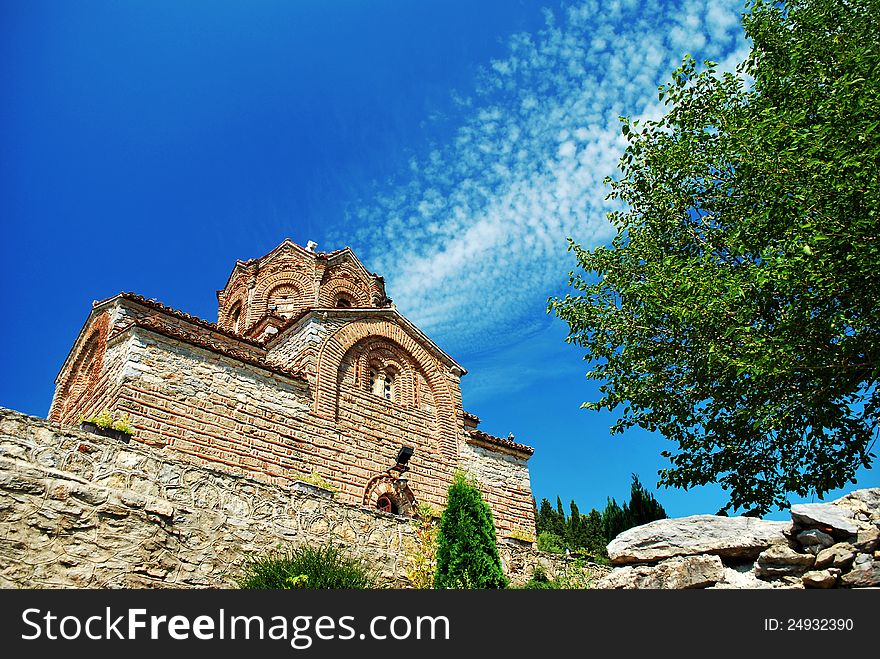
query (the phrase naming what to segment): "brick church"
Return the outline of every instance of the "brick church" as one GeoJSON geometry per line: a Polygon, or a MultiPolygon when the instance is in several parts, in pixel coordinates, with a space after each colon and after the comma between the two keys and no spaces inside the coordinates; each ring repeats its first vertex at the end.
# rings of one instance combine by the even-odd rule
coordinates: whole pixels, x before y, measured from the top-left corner
{"type": "Polygon", "coordinates": [[[459,380],[467,371],[397,310],[386,294],[383,278],[369,272],[349,248],[322,254],[311,242],[306,249],[287,239],[264,257],[236,263],[224,288],[218,292],[218,323],[211,323],[132,293],[123,293],[95,303],[58,376],[49,419],[67,425],[108,408],[114,416],[129,415],[134,432],[131,440],[189,455],[195,462],[278,485],[317,476],[333,487],[337,500],[410,516],[420,502],[442,508],[455,471],[462,468],[475,476],[493,512],[499,536],[534,535],[534,509],[527,463],[534,449],[478,430],[479,418],[463,410],[459,380]]]}

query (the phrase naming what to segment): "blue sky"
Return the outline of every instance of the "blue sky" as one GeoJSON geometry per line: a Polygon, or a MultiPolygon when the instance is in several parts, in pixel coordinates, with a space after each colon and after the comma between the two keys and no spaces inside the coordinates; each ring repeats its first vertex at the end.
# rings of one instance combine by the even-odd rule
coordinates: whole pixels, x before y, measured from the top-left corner
{"type": "MultiPolygon", "coordinates": [[[[350,245],[369,268],[383,275],[398,308],[471,371],[462,381],[465,408],[483,418],[482,429],[536,446],[530,468],[535,496],[577,500],[582,510],[628,496],[631,471],[653,486],[667,441],[637,430],[610,438],[611,416],[579,409],[580,403],[596,397],[579,350],[564,343],[566,327],[546,314],[547,297],[564,293],[571,259],[565,250],[568,235],[591,247],[610,240],[602,180],[614,172],[623,147],[617,116],[658,116],[656,91],[687,52],[731,70],[747,53],[738,19],[742,3],[728,0],[581,2],[481,0],[334,2],[48,2],[20,0],[0,4],[0,216],[0,290],[8,319],[0,327],[0,405],[45,417],[56,375],[94,300],[128,289],[215,321],[217,291],[236,260],[261,256],[287,236],[301,244],[314,239],[324,251],[350,245]]],[[[673,516],[716,511],[726,501],[719,489],[700,488],[687,492],[661,489],[656,495],[673,516]]],[[[859,486],[880,485],[876,470],[861,472],[859,486]]]]}

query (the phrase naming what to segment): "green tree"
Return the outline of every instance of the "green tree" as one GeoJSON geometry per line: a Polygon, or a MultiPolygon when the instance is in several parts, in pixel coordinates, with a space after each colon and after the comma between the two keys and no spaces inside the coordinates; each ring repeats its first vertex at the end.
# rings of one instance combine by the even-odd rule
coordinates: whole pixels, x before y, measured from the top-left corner
{"type": "Polygon", "coordinates": [[[607,558],[607,548],[608,540],[605,533],[602,514],[594,508],[590,511],[589,515],[584,517],[583,532],[584,543],[583,547],[589,552],[594,559],[607,558]]]}
{"type": "Polygon", "coordinates": [[[553,511],[552,507],[548,499],[543,498],[536,514],[536,531],[538,535],[544,532],[552,532],[550,519],[551,519],[553,511]]]}
{"type": "Polygon", "coordinates": [[[539,535],[545,532],[561,537],[565,536],[565,530],[566,522],[564,512],[560,512],[559,508],[560,504],[559,497],[557,497],[557,509],[554,509],[550,502],[545,497],[542,501],[536,519],[536,530],[539,535]]]}
{"type": "Polygon", "coordinates": [[[870,466],[878,424],[880,365],[880,175],[880,0],[790,0],[780,3],[758,0],[744,17],[745,29],[754,46],[739,75],[717,74],[711,62],[701,71],[689,57],[659,92],[668,109],[663,119],[641,123],[624,119],[621,126],[628,143],[609,196],[618,209],[608,215],[618,232],[610,246],[587,250],[569,241],[583,272],[570,275],[575,294],[550,300],[550,308],[570,325],[569,342],[585,347],[592,367],[587,376],[600,382],[600,398],[584,407],[622,411],[612,433],[636,426],[661,433],[678,447],[663,454],[670,466],[660,471],[660,485],[684,488],[716,482],[730,494],[725,510],[752,507],[757,513],[788,506],[788,493],[821,495],[852,480],[859,466],[870,466]]]}
{"type": "Polygon", "coordinates": [[[567,521],[566,530],[566,537],[570,548],[586,549],[586,545],[584,533],[584,518],[580,513],[576,503],[573,499],[570,503],[570,514],[567,521]]]}
{"type": "Polygon", "coordinates": [[[647,523],[655,520],[668,518],[663,507],[650,492],[646,490],[639,480],[637,474],[632,474],[631,496],[628,506],[628,512],[627,527],[629,528],[647,523]]]}
{"type": "Polygon", "coordinates": [[[606,507],[602,514],[602,524],[604,532],[604,536],[609,543],[612,540],[620,533],[628,528],[627,523],[628,516],[625,504],[623,510],[613,498],[608,497],[606,507]]]}
{"type": "Polygon", "coordinates": [[[434,587],[438,589],[454,588],[458,589],[469,588],[486,589],[503,588],[507,585],[496,543],[496,533],[491,511],[483,499],[477,486],[460,471],[455,477],[448,491],[447,505],[442,514],[436,541],[436,563],[434,587]]]}

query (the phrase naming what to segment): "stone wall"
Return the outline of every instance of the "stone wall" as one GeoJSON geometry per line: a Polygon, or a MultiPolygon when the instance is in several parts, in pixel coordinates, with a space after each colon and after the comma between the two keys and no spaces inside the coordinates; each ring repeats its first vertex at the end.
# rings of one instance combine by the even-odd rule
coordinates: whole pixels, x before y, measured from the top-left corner
{"type": "Polygon", "coordinates": [[[772,522],[753,518],[704,515],[660,520],[623,532],[608,545],[608,552],[613,564],[620,566],[597,584],[601,588],[717,588],[722,589],[880,587],[880,488],[855,490],[832,503],[792,505],[790,522],[772,522]]]}
{"type": "MultiPolygon", "coordinates": [[[[126,444],[0,408],[0,587],[232,587],[239,567],[247,555],[289,545],[340,543],[379,568],[384,585],[407,586],[408,555],[414,538],[410,519],[294,490],[288,485],[259,481],[248,475],[237,474],[191,459],[183,452],[135,443],[126,444]]],[[[499,550],[512,583],[523,583],[539,563],[553,577],[575,569],[569,560],[512,543],[502,543],[499,550]]]]}

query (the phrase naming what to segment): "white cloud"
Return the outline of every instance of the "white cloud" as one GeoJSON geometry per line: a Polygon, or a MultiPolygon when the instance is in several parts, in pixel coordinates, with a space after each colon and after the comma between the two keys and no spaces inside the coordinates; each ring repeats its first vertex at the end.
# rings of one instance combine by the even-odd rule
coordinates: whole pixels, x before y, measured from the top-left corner
{"type": "Polygon", "coordinates": [[[580,2],[556,17],[548,10],[545,27],[535,34],[521,33],[510,36],[507,57],[487,63],[471,95],[454,95],[462,117],[454,138],[402,168],[399,181],[385,184],[370,201],[350,212],[358,228],[357,235],[337,237],[352,244],[369,266],[386,277],[388,289],[400,310],[447,348],[462,356],[519,340],[550,322],[544,313],[548,296],[564,287],[572,261],[565,251],[568,236],[589,247],[610,239],[604,177],[615,172],[625,144],[620,132],[618,115],[660,116],[656,92],[687,51],[697,59],[713,59],[731,70],[747,53],[739,24],[741,0],[686,0],[679,2],[580,2]]]}

